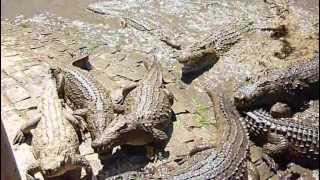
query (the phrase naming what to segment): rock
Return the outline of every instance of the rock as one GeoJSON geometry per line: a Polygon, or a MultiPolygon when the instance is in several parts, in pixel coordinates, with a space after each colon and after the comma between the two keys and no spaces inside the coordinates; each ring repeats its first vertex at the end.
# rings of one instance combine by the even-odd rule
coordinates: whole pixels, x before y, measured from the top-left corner
{"type": "Polygon", "coordinates": [[[271,107],[270,112],[272,116],[272,117],[277,118],[281,118],[290,117],[291,115],[291,108],[286,104],[278,102],[278,103],[275,104],[271,107]]]}

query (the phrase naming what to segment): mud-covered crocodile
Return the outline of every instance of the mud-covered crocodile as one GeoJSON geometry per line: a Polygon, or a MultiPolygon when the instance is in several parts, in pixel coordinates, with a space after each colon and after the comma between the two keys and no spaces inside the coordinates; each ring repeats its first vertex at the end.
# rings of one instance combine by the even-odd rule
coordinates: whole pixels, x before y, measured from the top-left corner
{"type": "Polygon", "coordinates": [[[38,106],[39,114],[30,121],[21,126],[14,139],[13,144],[21,143],[25,141],[26,136],[34,128],[32,141],[33,153],[36,161],[29,166],[26,173],[27,179],[35,179],[34,175],[38,172],[41,172],[44,178],[55,177],[64,175],[72,170],[72,174],[68,178],[80,179],[81,171],[81,167],[85,168],[87,175],[86,179],[90,179],[92,175],[92,170],[90,164],[84,157],[80,155],[79,148],[79,138],[75,129],[74,128],[77,120],[71,113],[67,111],[67,108],[63,108],[62,101],[58,97],[55,79],[48,75],[43,93],[38,106]]]}
{"type": "MultiPolygon", "coordinates": [[[[97,80],[89,73],[73,67],[64,67],[52,66],[51,70],[55,76],[57,83],[58,92],[60,97],[65,99],[66,103],[74,110],[74,114],[79,118],[84,118],[86,128],[89,132],[93,140],[100,136],[109,123],[110,124],[114,117],[114,110],[111,99],[109,91],[97,80]]],[[[104,151],[102,147],[98,153],[102,153],[106,151],[104,151]]]]}
{"type": "Polygon", "coordinates": [[[161,148],[167,140],[169,136],[163,131],[169,126],[172,115],[173,95],[164,87],[162,71],[158,60],[154,59],[151,63],[145,60],[145,65],[148,71],[144,79],[138,83],[133,85],[130,85],[122,90],[120,95],[115,103],[123,106],[124,114],[117,117],[114,120],[106,129],[100,137],[94,140],[93,145],[96,149],[105,146],[112,148],[119,145],[129,144],[130,145],[145,145],[149,144],[161,148]]]}
{"type": "Polygon", "coordinates": [[[308,115],[289,118],[274,118],[267,112],[261,109],[257,110],[246,112],[246,116],[245,120],[248,127],[250,133],[252,137],[261,137],[265,138],[266,142],[263,146],[263,149],[265,153],[265,159],[271,167],[276,171],[277,167],[273,160],[268,156],[280,155],[281,153],[288,152],[296,157],[298,157],[310,160],[315,160],[316,163],[319,158],[319,113],[316,118],[317,118],[316,123],[310,123],[310,120],[304,118],[315,118],[315,114],[308,115]]]}
{"type": "Polygon", "coordinates": [[[281,70],[276,70],[268,72],[265,76],[260,77],[252,83],[243,86],[239,88],[234,97],[235,103],[238,109],[243,109],[254,108],[262,106],[271,106],[278,102],[281,102],[289,104],[294,107],[302,101],[306,99],[315,98],[313,97],[319,96],[319,56],[318,54],[310,60],[305,60],[304,62],[293,65],[285,69],[281,70]]]}
{"type": "Polygon", "coordinates": [[[217,29],[212,33],[211,33],[203,39],[195,43],[188,47],[182,49],[180,54],[177,59],[179,63],[183,64],[182,71],[183,74],[195,72],[202,70],[211,66],[216,62],[223,53],[229,50],[231,46],[238,42],[243,36],[245,32],[246,33],[253,30],[253,22],[248,20],[240,20],[230,24],[224,25],[217,29]]]}

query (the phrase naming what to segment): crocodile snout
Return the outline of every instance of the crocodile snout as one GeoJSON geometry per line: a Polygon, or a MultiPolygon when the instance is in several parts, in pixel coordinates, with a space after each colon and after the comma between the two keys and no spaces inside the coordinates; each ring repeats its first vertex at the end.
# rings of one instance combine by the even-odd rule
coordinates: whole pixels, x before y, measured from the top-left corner
{"type": "Polygon", "coordinates": [[[259,92],[257,88],[256,84],[251,84],[241,87],[234,95],[234,102],[235,106],[239,109],[249,108],[250,106],[255,104],[256,103],[258,98],[257,97],[258,92],[259,92]]]}

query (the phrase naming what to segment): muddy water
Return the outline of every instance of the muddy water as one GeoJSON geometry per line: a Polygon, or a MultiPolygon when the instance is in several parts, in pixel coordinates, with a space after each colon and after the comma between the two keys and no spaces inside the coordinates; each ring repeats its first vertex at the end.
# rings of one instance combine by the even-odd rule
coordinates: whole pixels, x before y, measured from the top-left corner
{"type": "Polygon", "coordinates": [[[99,2],[99,0],[72,0],[68,1],[60,0],[30,0],[26,1],[22,0],[1,0],[1,16],[5,18],[13,18],[20,15],[23,15],[27,17],[30,17],[37,14],[47,12],[53,13],[63,17],[69,18],[74,20],[78,20],[87,21],[93,23],[97,23],[102,22],[102,19],[86,11],[86,8],[90,3],[99,2]]]}

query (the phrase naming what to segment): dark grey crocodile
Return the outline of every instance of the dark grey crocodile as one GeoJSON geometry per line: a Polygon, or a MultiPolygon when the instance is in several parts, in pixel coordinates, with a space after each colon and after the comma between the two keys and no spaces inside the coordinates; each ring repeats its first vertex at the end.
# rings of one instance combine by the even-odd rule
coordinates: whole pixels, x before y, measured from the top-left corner
{"type": "Polygon", "coordinates": [[[258,107],[263,106],[271,106],[277,102],[281,102],[289,104],[293,107],[300,103],[304,100],[313,98],[319,95],[319,55],[317,55],[310,60],[305,60],[304,62],[293,65],[286,69],[282,70],[275,70],[270,72],[269,71],[267,75],[263,76],[254,82],[247,85],[242,86],[235,94],[235,103],[238,109],[245,109],[258,107]]]}
{"type": "Polygon", "coordinates": [[[34,174],[40,171],[45,178],[61,176],[68,172],[73,171],[72,175],[74,179],[80,179],[81,171],[81,167],[85,168],[87,175],[86,179],[91,179],[92,171],[90,164],[85,158],[80,155],[79,148],[79,141],[77,133],[72,124],[77,124],[77,119],[67,112],[67,110],[63,108],[62,101],[58,97],[56,84],[54,78],[47,78],[46,85],[38,107],[40,114],[31,121],[23,125],[15,136],[13,144],[19,143],[19,144],[25,141],[25,135],[29,133],[31,129],[34,129],[32,141],[33,152],[36,162],[32,163],[27,169],[26,176],[27,174],[27,179],[35,179],[34,174]]]}

